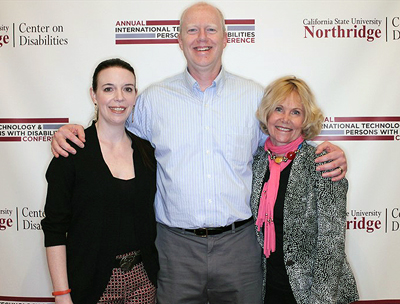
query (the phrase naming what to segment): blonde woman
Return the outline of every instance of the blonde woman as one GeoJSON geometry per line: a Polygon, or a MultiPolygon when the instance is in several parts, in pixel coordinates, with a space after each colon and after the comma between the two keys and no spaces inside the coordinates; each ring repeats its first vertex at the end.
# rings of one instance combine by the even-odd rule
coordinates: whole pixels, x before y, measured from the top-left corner
{"type": "Polygon", "coordinates": [[[328,178],[322,178],[322,172],[316,172],[315,153],[316,148],[310,145],[306,141],[318,135],[322,127],[323,116],[316,104],[312,92],[304,81],[295,77],[289,76],[278,79],[268,86],[257,112],[261,128],[269,137],[264,146],[259,148],[254,158],[251,206],[256,225],[257,238],[264,250],[265,290],[265,303],[298,303],[309,304],[350,303],[358,299],[356,283],[345,253],[346,196],[348,185],[346,178],[336,182],[328,178]]]}

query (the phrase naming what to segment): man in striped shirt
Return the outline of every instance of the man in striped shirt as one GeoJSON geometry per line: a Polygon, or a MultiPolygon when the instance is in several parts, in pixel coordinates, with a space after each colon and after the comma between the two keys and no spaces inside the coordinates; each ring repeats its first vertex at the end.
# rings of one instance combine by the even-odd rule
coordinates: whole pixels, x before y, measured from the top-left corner
{"type": "MultiPolygon", "coordinates": [[[[155,148],[157,163],[157,189],[155,208],[158,225],[157,247],[159,251],[160,267],[158,286],[158,303],[186,304],[195,303],[262,303],[262,291],[261,249],[256,240],[249,203],[252,177],[252,157],[258,146],[266,140],[260,129],[255,113],[263,94],[263,88],[254,82],[229,73],[222,66],[222,54],[228,40],[222,13],[216,8],[206,3],[196,3],[183,12],[178,41],[187,61],[187,69],[182,73],[150,86],[139,97],[136,104],[133,121],[127,120],[127,128],[136,134],[150,141],[155,148]]],[[[319,161],[334,160],[320,167],[321,171],[340,167],[345,169],[335,170],[325,175],[339,179],[344,177],[347,166],[343,151],[331,144],[325,142],[317,151],[326,149],[329,153],[319,161]]],[[[51,149],[62,155],[76,152],[64,142],[65,136],[82,147],[82,143],[78,139],[84,139],[83,129],[77,126],[70,126],[71,133],[65,127],[57,133],[51,149]]]]}

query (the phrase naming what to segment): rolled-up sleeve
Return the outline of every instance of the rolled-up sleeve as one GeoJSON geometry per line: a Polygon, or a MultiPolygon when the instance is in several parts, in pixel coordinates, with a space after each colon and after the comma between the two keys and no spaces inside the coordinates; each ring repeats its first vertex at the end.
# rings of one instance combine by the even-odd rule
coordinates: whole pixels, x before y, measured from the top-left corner
{"type": "Polygon", "coordinates": [[[45,218],[41,221],[45,239],[45,247],[61,245],[66,245],[67,235],[69,229],[72,216],[72,201],[75,176],[75,170],[72,157],[70,156],[67,158],[53,158],[46,172],[46,178],[48,185],[45,209],[45,218]]]}

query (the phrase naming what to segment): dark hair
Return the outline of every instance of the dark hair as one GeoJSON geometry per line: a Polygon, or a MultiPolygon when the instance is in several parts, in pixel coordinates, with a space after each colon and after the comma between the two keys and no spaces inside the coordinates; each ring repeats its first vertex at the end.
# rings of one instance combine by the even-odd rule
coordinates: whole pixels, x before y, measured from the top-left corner
{"type": "Polygon", "coordinates": [[[128,63],[118,58],[112,58],[114,59],[109,59],[101,62],[96,68],[93,75],[92,82],[92,86],[94,93],[97,89],[98,81],[98,75],[101,71],[111,67],[119,67],[127,70],[133,73],[133,74],[136,79],[136,76],[133,67],[128,63]]]}

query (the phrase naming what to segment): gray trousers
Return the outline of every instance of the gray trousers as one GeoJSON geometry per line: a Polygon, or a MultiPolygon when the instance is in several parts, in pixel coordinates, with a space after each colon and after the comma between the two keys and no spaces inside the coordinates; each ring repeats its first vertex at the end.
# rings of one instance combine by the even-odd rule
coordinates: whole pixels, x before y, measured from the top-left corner
{"type": "Polygon", "coordinates": [[[171,228],[161,224],[157,224],[157,237],[156,244],[159,252],[160,270],[158,278],[158,285],[157,296],[158,304],[222,304],[226,303],[233,304],[257,304],[262,303],[262,270],[261,261],[262,251],[256,239],[253,221],[233,230],[204,238],[178,228],[171,228]]]}

